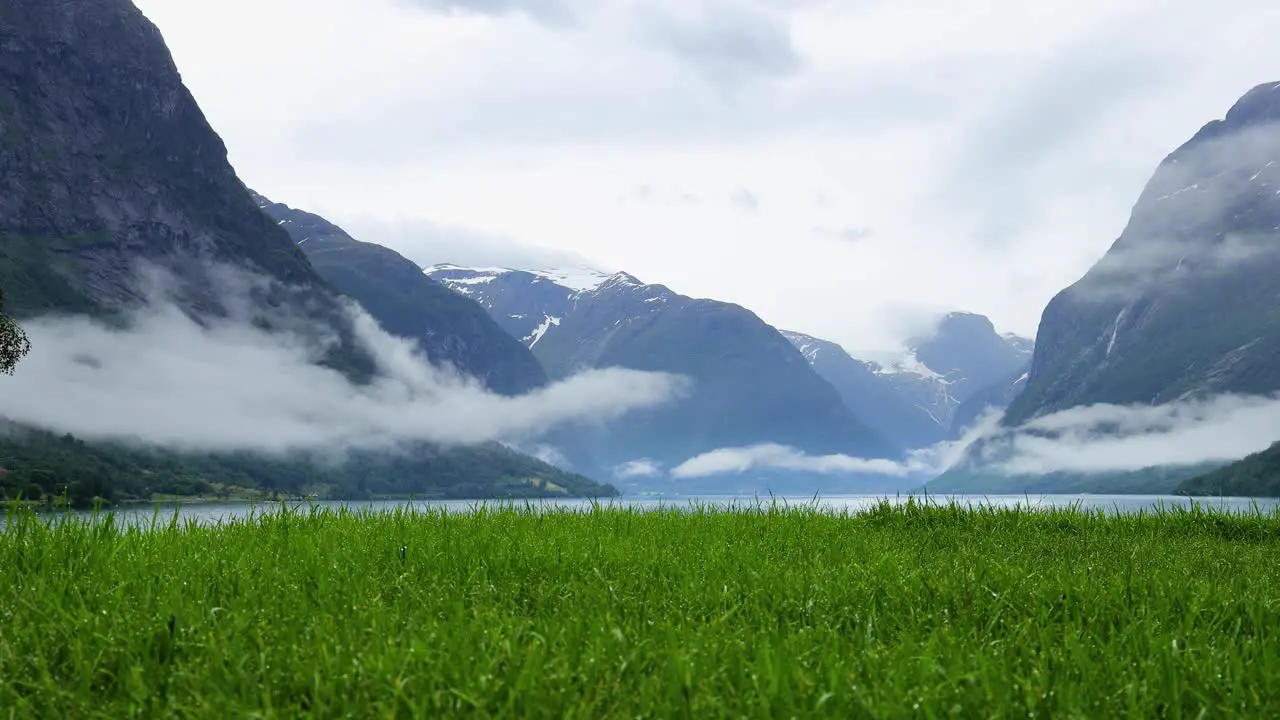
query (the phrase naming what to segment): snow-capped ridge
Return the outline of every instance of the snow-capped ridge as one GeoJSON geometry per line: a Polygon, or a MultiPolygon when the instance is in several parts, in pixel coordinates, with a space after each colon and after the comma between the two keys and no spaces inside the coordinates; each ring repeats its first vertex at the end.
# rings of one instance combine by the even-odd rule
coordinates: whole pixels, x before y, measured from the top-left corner
{"type": "Polygon", "coordinates": [[[631,284],[641,284],[635,278],[625,273],[614,273],[591,268],[529,269],[498,267],[470,267],[449,263],[440,263],[423,268],[424,273],[448,284],[474,284],[486,282],[501,276],[517,273],[531,275],[541,280],[550,282],[575,292],[592,292],[621,275],[631,284]]]}

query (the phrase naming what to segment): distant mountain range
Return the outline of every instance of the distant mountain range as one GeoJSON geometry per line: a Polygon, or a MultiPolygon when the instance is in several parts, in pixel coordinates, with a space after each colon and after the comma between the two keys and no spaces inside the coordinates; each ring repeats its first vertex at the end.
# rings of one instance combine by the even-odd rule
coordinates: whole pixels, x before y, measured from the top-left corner
{"type": "MultiPolygon", "coordinates": [[[[551,378],[561,378],[585,368],[620,367],[677,373],[693,380],[689,396],[668,408],[634,415],[609,432],[586,432],[601,462],[618,466],[643,459],[666,469],[712,450],[776,442],[812,454],[842,454],[870,458],[898,458],[903,450],[860,419],[843,403],[838,391],[818,375],[785,337],[748,310],[730,303],[685,297],[661,285],[645,284],[630,274],[589,271],[530,271],[438,265],[425,269],[427,274],[484,307],[499,324],[530,347],[551,378]]],[[[739,489],[774,487],[779,478],[762,471],[718,479],[739,489]]],[[[787,474],[794,482],[815,483],[821,479],[794,472],[787,474]]],[[[847,478],[846,487],[855,488],[872,478],[847,478]]],[[[681,482],[682,490],[698,485],[697,479],[681,482]]]]}
{"type": "MultiPolygon", "coordinates": [[[[1145,407],[1227,393],[1262,395],[1280,392],[1280,82],[1257,86],[1163,161],[1138,199],[1127,226],[1100,262],[1046,306],[1035,342],[999,332],[985,316],[954,312],[909,345],[898,363],[865,363],[828,340],[774,328],[741,305],[686,296],[625,273],[515,270],[437,265],[423,271],[392,250],[358,240],[319,216],[272,201],[245,188],[228,162],[226,149],[188,92],[158,31],[129,0],[8,0],[0,28],[0,280],[8,310],[21,320],[48,314],[84,315],[119,324],[149,299],[137,270],[144,265],[171,277],[166,297],[196,323],[211,323],[238,313],[265,333],[282,312],[301,318],[325,350],[315,360],[360,387],[379,372],[371,350],[361,343],[341,298],[355,299],[391,334],[408,340],[432,361],[455,368],[497,393],[518,396],[587,369],[619,367],[678,374],[691,380],[685,395],[669,406],[636,413],[606,427],[578,425],[549,436],[540,456],[629,487],[699,491],[866,491],[909,488],[924,479],[873,472],[825,474],[818,464],[775,469],[731,462],[714,471],[692,473],[682,463],[713,451],[784,445],[812,457],[847,456],[890,464],[921,448],[956,438],[989,408],[1008,408],[999,431],[974,445],[964,460],[929,488],[973,492],[1126,491],[1275,494],[1276,447],[1226,467],[1154,465],[1136,472],[994,476],[990,468],[1025,422],[1098,402],[1145,407]],[[264,278],[234,298],[221,291],[214,267],[231,267],[264,278]]],[[[364,450],[336,463],[309,456],[264,457],[250,453],[188,453],[89,441],[0,420],[0,492],[67,492],[82,500],[243,489],[351,497],[412,492],[421,497],[608,495],[615,489],[495,443],[466,448],[417,443],[388,454],[364,450]]]]}
{"type": "Polygon", "coordinates": [[[798,333],[778,331],[745,309],[729,303],[689,298],[660,285],[646,284],[630,274],[589,270],[521,270],[440,265],[425,268],[428,275],[484,307],[499,325],[530,348],[553,379],[583,368],[613,366],[674,371],[694,378],[695,396],[666,411],[630,422],[612,438],[596,437],[590,442],[612,460],[660,459],[665,465],[715,449],[776,442],[814,454],[844,454],[868,458],[888,458],[956,436],[953,425],[968,403],[1003,406],[1030,362],[1031,340],[999,335],[987,318],[960,312],[943,317],[933,333],[913,340],[909,358],[891,368],[855,359],[834,343],[798,333]],[[916,358],[926,355],[938,370],[916,358]]]}
{"type": "Polygon", "coordinates": [[[783,332],[818,372],[840,392],[847,405],[874,427],[905,448],[917,449],[955,438],[988,408],[1004,408],[1024,383],[1034,342],[1011,334],[999,335],[988,318],[970,313],[952,313],[942,317],[933,333],[912,339],[906,357],[891,366],[855,359],[837,344],[795,332],[783,332]]]}

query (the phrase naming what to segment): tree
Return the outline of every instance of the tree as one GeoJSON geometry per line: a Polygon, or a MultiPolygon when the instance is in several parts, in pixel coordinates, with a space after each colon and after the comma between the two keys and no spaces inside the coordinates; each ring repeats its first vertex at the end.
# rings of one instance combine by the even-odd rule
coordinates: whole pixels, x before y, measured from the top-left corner
{"type": "Polygon", "coordinates": [[[30,344],[25,332],[11,319],[3,314],[4,300],[3,288],[0,288],[0,374],[12,374],[17,362],[30,351],[30,344]]]}

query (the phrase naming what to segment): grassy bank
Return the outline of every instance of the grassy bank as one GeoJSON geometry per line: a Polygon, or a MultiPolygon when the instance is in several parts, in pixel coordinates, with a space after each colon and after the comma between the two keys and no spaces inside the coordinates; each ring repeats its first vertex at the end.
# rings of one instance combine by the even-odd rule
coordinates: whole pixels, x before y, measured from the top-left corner
{"type": "Polygon", "coordinates": [[[20,717],[208,716],[429,717],[457,714],[539,717],[953,717],[1181,717],[1276,716],[1280,709],[1280,516],[1187,513],[1112,517],[1066,512],[974,511],[885,505],[862,515],[839,517],[809,512],[519,512],[269,515],[216,527],[165,525],[153,529],[123,529],[112,522],[50,524],[18,510],[0,541],[0,705],[20,717]]]}

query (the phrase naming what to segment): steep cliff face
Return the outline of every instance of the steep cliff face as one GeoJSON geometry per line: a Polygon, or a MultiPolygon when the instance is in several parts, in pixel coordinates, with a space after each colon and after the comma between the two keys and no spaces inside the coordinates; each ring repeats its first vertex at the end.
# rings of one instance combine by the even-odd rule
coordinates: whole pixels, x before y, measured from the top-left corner
{"type": "MultiPolygon", "coordinates": [[[[1137,201],[1126,228],[1107,253],[1082,279],[1056,296],[1044,311],[1026,387],[1009,406],[1003,430],[974,444],[963,461],[928,486],[935,491],[996,492],[1169,492],[1179,487],[1188,492],[1216,492],[1214,488],[1249,489],[1237,478],[1254,476],[1255,461],[1237,475],[1234,470],[1210,476],[1209,480],[1189,480],[1221,465],[1212,461],[1193,466],[1155,466],[1132,472],[996,477],[989,469],[1008,452],[1018,427],[1033,419],[1075,407],[1096,404],[1153,405],[1223,393],[1262,395],[1280,391],[1280,83],[1268,83],[1248,91],[1222,119],[1210,122],[1162,162],[1137,201]]],[[[1274,486],[1252,485],[1256,492],[1274,492],[1274,486]]]]}
{"type": "Polygon", "coordinates": [[[1223,392],[1266,393],[1280,389],[1280,82],[1258,86],[1241,98],[1222,119],[1211,122],[1163,161],[1138,200],[1127,227],[1103,259],[1080,280],[1053,299],[1043,314],[1028,386],[1011,407],[1005,422],[1012,424],[1072,406],[1102,402],[1122,404],[1167,402],[1191,395],[1223,392]]]}
{"type": "Polygon", "coordinates": [[[184,86],[157,29],[130,3],[119,0],[8,0],[0,13],[0,229],[6,258],[6,280],[15,280],[14,265],[41,264],[45,260],[62,281],[45,288],[35,283],[8,282],[12,309],[21,313],[64,304],[62,295],[82,306],[121,306],[141,299],[134,274],[139,260],[151,261],[187,280],[192,307],[218,312],[217,297],[199,293],[209,259],[250,266],[282,282],[303,285],[317,282],[301,252],[255,206],[229,164],[225,148],[184,86]]]}
{"type": "Polygon", "coordinates": [[[446,363],[482,381],[490,390],[505,394],[520,394],[545,384],[547,375],[527,348],[504,331],[481,306],[425,275],[416,264],[388,248],[354,239],[341,228],[319,216],[273,202],[255,193],[254,200],[273,221],[286,231],[307,256],[315,270],[336,289],[356,300],[391,334],[413,339],[432,362],[446,363]]]}

